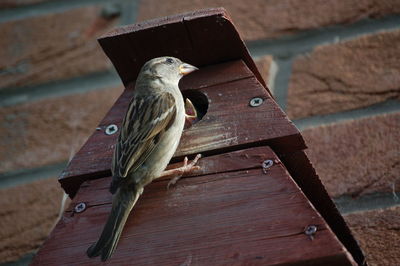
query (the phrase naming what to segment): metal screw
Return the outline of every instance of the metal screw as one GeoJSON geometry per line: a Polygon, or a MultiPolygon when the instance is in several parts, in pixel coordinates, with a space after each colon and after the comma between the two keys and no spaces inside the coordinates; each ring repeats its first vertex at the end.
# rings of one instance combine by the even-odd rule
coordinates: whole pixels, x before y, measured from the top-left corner
{"type": "Polygon", "coordinates": [[[317,226],[315,225],[310,225],[306,227],[304,231],[305,234],[310,237],[311,241],[312,239],[313,241],[314,235],[317,231],[317,226]]]}
{"type": "Polygon", "coordinates": [[[80,213],[84,211],[86,208],[86,204],[84,202],[80,202],[82,203],[78,203],[75,207],[74,210],[76,213],[80,213]]]}
{"type": "Polygon", "coordinates": [[[259,97],[255,97],[251,99],[249,104],[250,104],[251,107],[257,107],[259,106],[263,103],[263,99],[259,97]]]}
{"type": "Polygon", "coordinates": [[[110,135],[111,135],[115,134],[118,130],[118,129],[117,125],[113,124],[109,125],[108,125],[105,130],[105,134],[110,135]]]}
{"type": "Polygon", "coordinates": [[[273,165],[273,161],[268,159],[269,160],[265,160],[262,164],[263,169],[264,173],[267,173],[267,170],[273,165]]]}

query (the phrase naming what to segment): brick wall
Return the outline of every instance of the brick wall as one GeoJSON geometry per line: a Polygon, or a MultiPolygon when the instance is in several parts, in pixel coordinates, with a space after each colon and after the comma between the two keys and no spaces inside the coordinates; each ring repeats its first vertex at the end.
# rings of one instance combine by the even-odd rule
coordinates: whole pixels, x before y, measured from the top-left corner
{"type": "Polygon", "coordinates": [[[252,1],[208,0],[165,1],[147,0],[138,1],[118,0],[109,1],[25,0],[7,0],[0,3],[0,152],[0,229],[0,263],[12,262],[27,263],[46,237],[56,220],[62,196],[56,177],[73,153],[77,151],[122,91],[121,83],[96,42],[96,37],[115,26],[206,7],[224,6],[229,12],[275,96],[277,101],[303,133],[309,147],[308,153],[326,187],[345,217],[364,250],[371,265],[400,265],[400,259],[400,202],[396,194],[400,189],[399,125],[400,121],[400,2],[395,0],[350,0],[344,1],[300,0],[256,0],[252,1]]]}

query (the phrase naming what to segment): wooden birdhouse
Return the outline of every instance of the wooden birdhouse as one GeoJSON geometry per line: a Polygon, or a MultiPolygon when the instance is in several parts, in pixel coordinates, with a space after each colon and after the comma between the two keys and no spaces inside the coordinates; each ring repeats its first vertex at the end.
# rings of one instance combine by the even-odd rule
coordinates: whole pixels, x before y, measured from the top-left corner
{"type": "Polygon", "coordinates": [[[167,189],[168,179],[157,180],[148,185],[129,217],[114,255],[103,264],[110,265],[304,265],[364,265],[364,257],[343,219],[325,190],[304,151],[306,146],[300,133],[274,100],[225,9],[216,8],[148,21],[115,29],[99,39],[101,46],[114,65],[126,89],[62,174],[59,181],[73,201],[33,261],[33,265],[92,265],[100,263],[100,258],[87,258],[86,249],[99,237],[111,208],[111,195],[108,190],[111,179],[110,169],[113,150],[125,112],[130,101],[138,72],[147,60],[161,56],[174,56],[201,69],[180,80],[180,87],[184,96],[191,99],[199,114],[199,121],[184,131],[177,151],[171,163],[177,166],[186,155],[191,158],[200,152],[204,157],[198,162],[201,169],[181,180],[173,188],[167,189]]]}

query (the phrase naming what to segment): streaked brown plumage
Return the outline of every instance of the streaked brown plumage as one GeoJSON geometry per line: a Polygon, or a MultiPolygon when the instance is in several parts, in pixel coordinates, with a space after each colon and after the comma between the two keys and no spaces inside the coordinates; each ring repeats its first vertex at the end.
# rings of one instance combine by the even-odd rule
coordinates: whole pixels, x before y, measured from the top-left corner
{"type": "Polygon", "coordinates": [[[173,57],[160,57],[148,61],[142,68],[138,76],[135,87],[134,95],[124,119],[114,153],[112,167],[113,178],[111,183],[110,190],[113,195],[111,212],[99,240],[86,251],[89,257],[101,256],[103,261],[111,257],[116,247],[125,223],[131,210],[143,191],[144,187],[154,179],[160,177],[163,171],[172,157],[178,145],[183,130],[185,119],[185,111],[183,98],[178,86],[179,79],[184,75],[198,69],[173,57]]]}

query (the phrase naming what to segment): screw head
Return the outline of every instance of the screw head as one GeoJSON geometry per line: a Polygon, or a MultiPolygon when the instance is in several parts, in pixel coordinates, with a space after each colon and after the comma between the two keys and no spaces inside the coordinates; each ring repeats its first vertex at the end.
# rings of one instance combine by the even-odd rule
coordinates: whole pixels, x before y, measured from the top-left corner
{"type": "Polygon", "coordinates": [[[266,160],[262,163],[262,167],[265,169],[266,169],[270,168],[273,164],[273,161],[271,160],[266,160]]]}
{"type": "Polygon", "coordinates": [[[111,135],[115,134],[118,130],[118,129],[117,125],[113,124],[111,124],[107,126],[105,130],[105,134],[110,135],[111,135]]]}
{"type": "Polygon", "coordinates": [[[80,202],[82,203],[78,203],[74,208],[74,210],[76,213],[80,213],[83,212],[86,208],[86,204],[84,202],[80,202]]]}
{"type": "Polygon", "coordinates": [[[263,103],[263,99],[259,97],[255,97],[251,99],[249,104],[250,104],[251,107],[257,107],[259,106],[263,103]]]}
{"type": "Polygon", "coordinates": [[[317,226],[313,225],[308,225],[310,226],[307,226],[304,232],[307,236],[313,236],[317,231],[317,226]]]}

